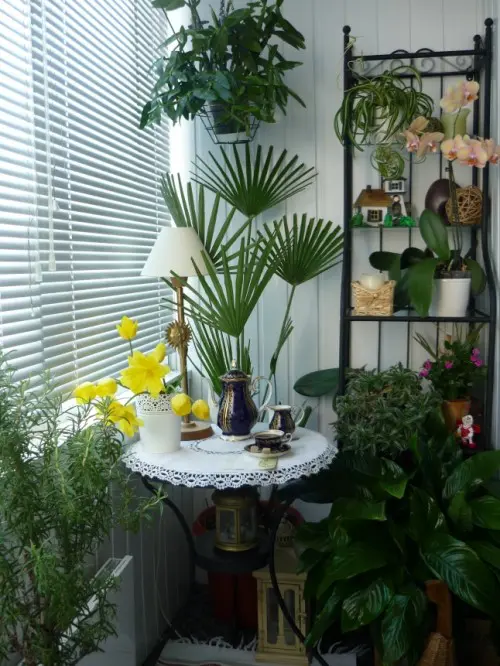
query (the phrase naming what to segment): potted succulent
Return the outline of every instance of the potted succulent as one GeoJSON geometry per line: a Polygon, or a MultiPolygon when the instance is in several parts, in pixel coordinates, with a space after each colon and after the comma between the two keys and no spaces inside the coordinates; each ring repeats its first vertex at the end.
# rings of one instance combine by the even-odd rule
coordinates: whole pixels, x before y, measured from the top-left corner
{"type": "Polygon", "coordinates": [[[141,127],[160,120],[163,112],[175,123],[182,118],[191,119],[208,111],[212,117],[212,127],[217,135],[242,131],[249,132],[253,120],[275,123],[277,108],[285,113],[290,96],[305,106],[299,96],[286,85],[285,78],[287,72],[299,66],[301,62],[286,60],[276,42],[276,38],[299,50],[305,48],[304,36],[284,18],[281,9],[284,0],[271,4],[266,0],[251,1],[243,8],[235,10],[232,1],[222,2],[218,16],[212,9],[210,22],[202,21],[198,9],[201,0],[153,0],[154,6],[163,10],[171,27],[168,15],[170,11],[185,7],[189,11],[191,23],[172,33],[163,46],[175,45],[175,49],[154,64],[157,75],[152,97],[146,104],[142,112],[141,127]]]}
{"type": "MultiPolygon", "coordinates": [[[[205,400],[198,400],[193,403],[190,397],[178,389],[179,382],[169,383],[164,379],[170,372],[170,368],[163,364],[166,354],[166,345],[160,342],[151,354],[146,354],[133,350],[132,343],[138,332],[138,322],[125,316],[117,326],[118,334],[129,342],[131,355],[128,359],[128,367],[121,372],[118,384],[130,390],[136,403],[138,418],[135,422],[139,427],[142,446],[150,453],[170,453],[180,449],[181,433],[181,417],[193,413],[198,419],[205,420],[209,419],[209,409],[205,400]]],[[[88,383],[75,389],[75,396],[81,398],[84,392],[86,398],[92,400],[98,388],[88,383]]],[[[116,409],[121,410],[120,403],[116,403],[116,409]]]]}
{"type": "Polygon", "coordinates": [[[443,412],[448,429],[454,432],[462,418],[470,413],[471,407],[471,390],[475,382],[486,375],[486,367],[477,346],[479,339],[481,328],[477,328],[469,332],[463,340],[458,336],[448,336],[444,343],[444,349],[440,351],[435,351],[425,338],[417,333],[415,337],[420,345],[428,352],[429,358],[424,364],[420,372],[420,377],[427,379],[443,399],[443,412]]]}
{"type": "Polygon", "coordinates": [[[392,71],[385,71],[382,75],[369,79],[358,75],[353,86],[346,91],[342,104],[335,116],[334,127],[338,139],[343,143],[347,140],[357,149],[362,151],[365,143],[391,143],[417,116],[428,115],[432,112],[433,104],[432,98],[422,91],[422,82],[419,72],[410,66],[401,66],[392,71]],[[402,79],[399,74],[411,74],[413,79],[402,79]]]}
{"type": "Polygon", "coordinates": [[[161,504],[162,494],[158,493],[147,500],[136,498],[121,461],[124,435],[133,434],[138,426],[132,406],[117,405],[115,400],[116,382],[109,380],[98,383],[92,404],[82,396],[76,405],[64,404],[64,396],[55,392],[51,383],[31,387],[29,380],[17,381],[15,373],[0,354],[0,466],[2,470],[0,489],[0,662],[15,652],[25,666],[70,666],[82,662],[87,655],[100,651],[105,640],[114,634],[116,609],[108,592],[116,588],[117,579],[106,575],[92,575],[89,566],[99,548],[117,527],[137,530],[152,508],[161,504]]]}
{"type": "Polygon", "coordinates": [[[370,254],[370,263],[376,269],[389,272],[389,277],[397,281],[395,303],[397,308],[406,307],[410,302],[420,316],[427,316],[432,305],[432,312],[435,316],[446,317],[465,317],[471,294],[479,294],[484,290],[486,279],[482,267],[468,255],[463,256],[463,251],[461,234],[453,234],[454,247],[450,247],[447,227],[439,215],[427,209],[422,213],[419,222],[419,228],[421,235],[427,246],[425,251],[411,246],[401,254],[382,251],[370,254]]]}

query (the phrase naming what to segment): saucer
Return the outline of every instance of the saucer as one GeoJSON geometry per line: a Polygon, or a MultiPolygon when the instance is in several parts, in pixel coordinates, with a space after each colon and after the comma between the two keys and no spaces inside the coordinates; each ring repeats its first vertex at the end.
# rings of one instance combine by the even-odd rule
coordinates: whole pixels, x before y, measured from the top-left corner
{"type": "Polygon", "coordinates": [[[283,443],[277,450],[273,451],[259,450],[256,444],[250,444],[245,446],[244,449],[248,454],[261,459],[275,459],[281,457],[285,455],[290,451],[292,447],[287,443],[283,443]]]}

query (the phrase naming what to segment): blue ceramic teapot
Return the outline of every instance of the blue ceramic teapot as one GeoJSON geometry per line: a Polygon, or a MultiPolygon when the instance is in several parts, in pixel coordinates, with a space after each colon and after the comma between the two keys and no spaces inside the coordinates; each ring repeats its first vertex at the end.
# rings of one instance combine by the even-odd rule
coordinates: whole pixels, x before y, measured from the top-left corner
{"type": "Polygon", "coordinates": [[[254,379],[235,367],[237,362],[233,361],[231,370],[221,377],[222,389],[219,405],[217,424],[222,429],[222,438],[231,441],[238,441],[248,439],[252,428],[257,422],[260,413],[264,411],[272,396],[272,383],[264,377],[258,377],[254,379]],[[266,402],[258,410],[251,396],[256,390],[258,382],[264,380],[268,386],[266,402]]]}

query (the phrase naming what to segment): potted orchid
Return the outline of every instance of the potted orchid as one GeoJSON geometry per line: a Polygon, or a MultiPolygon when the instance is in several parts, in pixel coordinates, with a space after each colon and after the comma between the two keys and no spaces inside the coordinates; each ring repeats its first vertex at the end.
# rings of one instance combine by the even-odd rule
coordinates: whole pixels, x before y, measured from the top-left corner
{"type": "Polygon", "coordinates": [[[465,81],[449,87],[440,104],[444,112],[440,120],[418,116],[403,133],[407,150],[418,158],[424,158],[427,153],[441,152],[447,161],[451,210],[453,248],[449,248],[444,223],[436,216],[432,219],[428,214],[421,222],[422,235],[433,239],[438,248],[430,247],[437,256],[420,257],[410,269],[408,276],[408,288],[410,299],[420,314],[427,316],[434,289],[434,315],[464,317],[472,290],[478,292],[483,282],[480,266],[469,257],[463,255],[463,236],[453,163],[483,169],[488,163],[497,164],[500,158],[500,149],[494,140],[468,136],[466,129],[467,116],[470,112],[469,105],[478,99],[479,85],[476,81],[465,81]],[[443,131],[428,131],[437,125],[443,131]]]}
{"type": "MultiPolygon", "coordinates": [[[[132,341],[137,335],[139,326],[137,321],[124,316],[116,328],[120,336],[129,343],[131,354],[128,358],[128,367],[121,371],[119,380],[108,378],[96,384],[87,382],[77,387],[73,394],[79,403],[88,403],[107,397],[113,399],[107,407],[109,418],[124,434],[130,437],[139,429],[142,446],[150,453],[170,453],[180,449],[181,433],[181,417],[192,413],[200,420],[209,419],[209,408],[204,400],[193,401],[188,395],[179,391],[179,381],[170,382],[166,380],[171,371],[168,365],[164,364],[166,353],[166,345],[161,341],[149,355],[133,349],[132,341]],[[114,398],[119,386],[128,389],[134,394],[129,400],[123,403],[114,398]],[[135,401],[137,412],[131,403],[135,401]]],[[[99,403],[95,403],[96,411],[100,411],[99,403]]]]}
{"type": "Polygon", "coordinates": [[[443,414],[447,425],[450,431],[455,431],[462,418],[470,413],[471,405],[471,391],[474,383],[485,375],[486,367],[481,357],[481,352],[477,346],[481,328],[475,328],[463,339],[458,335],[446,337],[443,349],[436,352],[424,337],[418,334],[414,337],[429,355],[418,375],[428,380],[443,399],[443,414]]]}

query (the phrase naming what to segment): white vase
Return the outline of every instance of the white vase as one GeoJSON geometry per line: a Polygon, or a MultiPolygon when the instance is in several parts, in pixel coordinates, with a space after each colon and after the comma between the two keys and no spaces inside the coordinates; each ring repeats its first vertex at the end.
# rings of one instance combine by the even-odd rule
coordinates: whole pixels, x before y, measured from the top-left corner
{"type": "Polygon", "coordinates": [[[458,278],[442,278],[434,280],[434,291],[431,312],[433,316],[442,317],[462,317],[466,316],[471,290],[471,277],[460,277],[458,278]]]}
{"type": "Polygon", "coordinates": [[[146,452],[158,454],[172,453],[180,449],[181,437],[181,418],[173,412],[171,404],[172,395],[160,395],[157,399],[147,395],[139,395],[136,400],[136,409],[138,417],[143,420],[144,425],[139,427],[141,443],[146,452]]]}

